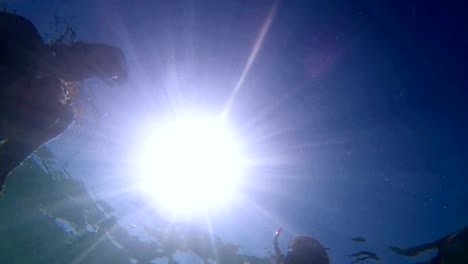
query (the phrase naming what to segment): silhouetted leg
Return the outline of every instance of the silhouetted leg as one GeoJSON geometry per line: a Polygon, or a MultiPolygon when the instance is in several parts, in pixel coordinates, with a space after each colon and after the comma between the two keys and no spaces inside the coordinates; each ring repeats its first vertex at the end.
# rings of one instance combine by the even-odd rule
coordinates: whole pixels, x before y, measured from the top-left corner
{"type": "Polygon", "coordinates": [[[430,243],[428,243],[409,248],[405,249],[400,248],[391,246],[389,248],[391,251],[399,255],[411,257],[414,257],[426,251],[436,249],[437,247],[436,243],[432,242],[430,243]]]}
{"type": "Polygon", "coordinates": [[[0,193],[2,193],[3,187],[5,183],[7,176],[31,154],[34,150],[40,146],[40,144],[31,144],[28,139],[20,138],[10,138],[0,146],[0,193]]]}

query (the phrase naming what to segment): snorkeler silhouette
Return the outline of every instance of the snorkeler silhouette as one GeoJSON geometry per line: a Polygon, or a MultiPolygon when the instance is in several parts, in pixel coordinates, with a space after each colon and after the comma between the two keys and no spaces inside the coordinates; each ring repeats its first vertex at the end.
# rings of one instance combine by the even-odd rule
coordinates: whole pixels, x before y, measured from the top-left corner
{"type": "Polygon", "coordinates": [[[293,238],[289,245],[289,249],[285,257],[283,254],[282,254],[278,244],[278,240],[280,236],[283,231],[282,228],[279,228],[274,238],[274,245],[276,256],[276,263],[279,264],[328,264],[330,263],[328,255],[325,248],[321,245],[319,241],[309,236],[300,235],[293,238]]]}
{"type": "Polygon", "coordinates": [[[414,257],[419,255],[427,251],[437,249],[438,253],[434,258],[427,262],[417,262],[420,264],[468,264],[468,226],[463,229],[459,231],[444,237],[433,242],[423,244],[409,248],[405,249],[400,248],[392,246],[388,248],[395,253],[403,256],[414,257]]]}
{"type": "Polygon", "coordinates": [[[7,175],[32,153],[37,148],[60,135],[74,122],[76,109],[73,104],[73,98],[78,94],[81,82],[87,79],[95,77],[102,80],[117,81],[126,79],[127,73],[124,55],[120,49],[109,45],[78,42],[68,45],[61,43],[45,44],[34,25],[24,17],[5,12],[0,12],[0,181],[0,194],[3,188],[7,175]]]}
{"type": "Polygon", "coordinates": [[[347,255],[348,257],[353,258],[354,258],[354,261],[349,264],[354,264],[358,263],[363,262],[369,263],[370,260],[372,260],[376,262],[380,262],[380,258],[376,253],[368,251],[360,251],[358,252],[353,254],[347,255]]]}

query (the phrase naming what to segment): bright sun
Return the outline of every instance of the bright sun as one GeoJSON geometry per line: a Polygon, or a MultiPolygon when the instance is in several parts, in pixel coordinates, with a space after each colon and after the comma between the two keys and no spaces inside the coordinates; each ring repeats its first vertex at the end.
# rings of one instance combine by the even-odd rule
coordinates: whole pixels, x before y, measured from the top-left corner
{"type": "Polygon", "coordinates": [[[212,119],[190,115],[177,118],[169,121],[156,128],[144,143],[143,151],[140,162],[141,186],[145,193],[149,195],[156,204],[175,213],[191,213],[195,211],[206,210],[222,205],[234,197],[241,180],[244,162],[232,133],[221,119],[212,119]]]}

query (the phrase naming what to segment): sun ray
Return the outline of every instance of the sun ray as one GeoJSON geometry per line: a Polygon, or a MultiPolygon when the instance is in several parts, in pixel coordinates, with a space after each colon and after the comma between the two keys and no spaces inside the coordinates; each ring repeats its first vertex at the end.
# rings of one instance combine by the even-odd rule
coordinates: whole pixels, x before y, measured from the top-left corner
{"type": "Polygon", "coordinates": [[[278,5],[278,1],[274,1],[274,2],[269,12],[267,17],[264,22],[254,44],[254,46],[249,56],[246,64],[239,79],[236,84],[229,98],[225,108],[223,111],[221,116],[224,118],[228,114],[237,94],[242,86],[245,79],[263,44],[263,42],[269,30],[274,18],[277,11],[278,5]]]}

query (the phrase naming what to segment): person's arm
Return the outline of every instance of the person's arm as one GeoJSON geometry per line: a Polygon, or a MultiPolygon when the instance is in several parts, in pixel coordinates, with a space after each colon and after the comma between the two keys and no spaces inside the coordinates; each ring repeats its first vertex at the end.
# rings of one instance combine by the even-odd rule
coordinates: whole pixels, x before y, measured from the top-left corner
{"type": "Polygon", "coordinates": [[[56,119],[49,119],[43,120],[37,117],[33,120],[23,120],[21,125],[15,133],[7,135],[6,140],[0,146],[0,194],[2,193],[6,178],[10,173],[13,170],[38,148],[43,145],[59,136],[73,123],[74,117],[73,110],[69,106],[56,103],[57,105],[61,105],[61,109],[55,109],[58,111],[54,117],[56,119]],[[39,125],[29,127],[27,126],[37,122],[39,125]]]}
{"type": "Polygon", "coordinates": [[[284,262],[284,256],[281,252],[278,242],[279,237],[283,231],[281,227],[277,229],[277,231],[274,238],[274,246],[276,257],[276,263],[279,264],[283,264],[284,262]]]}

